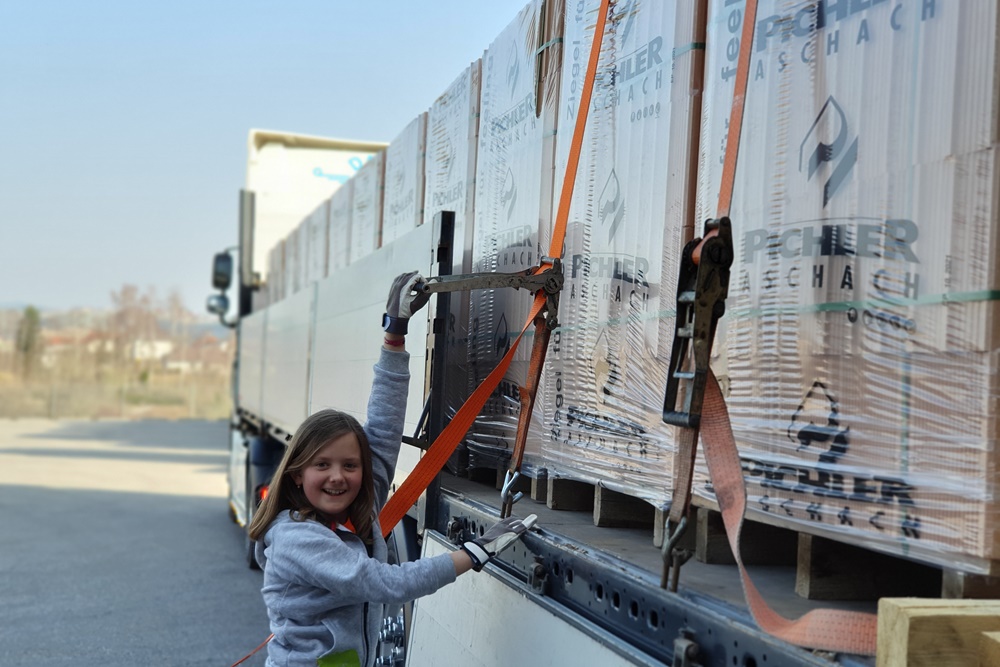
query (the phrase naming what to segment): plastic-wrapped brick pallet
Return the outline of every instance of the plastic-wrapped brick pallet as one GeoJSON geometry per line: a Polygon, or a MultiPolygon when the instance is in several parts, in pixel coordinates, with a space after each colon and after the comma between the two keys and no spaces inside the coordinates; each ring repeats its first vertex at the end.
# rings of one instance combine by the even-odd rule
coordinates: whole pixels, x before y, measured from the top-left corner
{"type": "Polygon", "coordinates": [[[350,264],[350,255],[351,223],[352,217],[354,184],[353,180],[349,180],[332,195],[330,202],[330,218],[328,240],[328,258],[329,266],[328,273],[344,268],[350,264]]]}
{"type": "Polygon", "coordinates": [[[268,303],[276,303],[284,298],[285,294],[285,244],[283,239],[272,247],[268,254],[267,288],[268,290],[268,303]]]}
{"type": "Polygon", "coordinates": [[[300,233],[301,227],[297,226],[287,236],[284,241],[285,249],[285,297],[289,297],[301,290],[303,286],[300,254],[304,249],[304,243],[300,243],[300,233]]]}
{"type": "Polygon", "coordinates": [[[421,224],[423,220],[426,131],[427,113],[422,113],[407,126],[385,151],[385,181],[382,220],[381,245],[387,244],[421,224]]]}
{"type": "MultiPolygon", "coordinates": [[[[997,4],[991,0],[839,3],[808,3],[768,0],[760,2],[732,213],[736,259],[716,371],[729,391],[728,403],[744,466],[752,517],[876,549],[973,571],[987,572],[997,557],[997,232],[997,4]]],[[[714,215],[742,19],[742,3],[711,0],[698,194],[703,218],[714,215]]],[[[702,481],[695,492],[711,498],[702,481]]]]}
{"type": "MultiPolygon", "coordinates": [[[[541,253],[547,253],[550,238],[553,159],[561,53],[562,2],[532,1],[485,51],[482,66],[481,118],[477,161],[473,271],[517,272],[539,264],[541,253]],[[540,100],[536,100],[536,81],[540,100]]],[[[470,365],[475,384],[479,384],[503,357],[528,315],[532,295],[521,290],[505,289],[472,292],[471,310],[472,334],[470,365]]],[[[467,435],[471,467],[494,468],[505,463],[512,449],[519,413],[518,386],[525,382],[532,340],[527,337],[516,355],[507,374],[484,407],[467,435]]],[[[540,458],[541,417],[536,410],[530,427],[523,468],[528,473],[540,458]]]]}
{"type": "Polygon", "coordinates": [[[309,284],[309,250],[311,231],[311,224],[310,219],[307,215],[299,225],[296,230],[296,235],[298,246],[297,267],[296,269],[297,273],[298,290],[305,289],[309,284]]]}
{"type": "MultiPolygon", "coordinates": [[[[431,224],[436,214],[445,210],[455,212],[455,224],[452,274],[469,273],[472,269],[471,255],[473,242],[477,144],[479,131],[479,114],[481,61],[477,60],[459,76],[433,104],[427,115],[427,139],[424,204],[424,224],[431,224]]],[[[470,294],[454,293],[450,298],[452,316],[447,325],[446,338],[448,366],[443,391],[445,418],[450,420],[474,389],[468,356],[470,294]]],[[[461,444],[449,462],[449,469],[456,474],[464,474],[467,466],[467,450],[461,444]]]]}
{"type": "Polygon", "coordinates": [[[352,263],[376,250],[380,245],[385,157],[385,152],[381,151],[370,158],[352,178],[353,185],[349,259],[352,263]]]}
{"type": "MultiPolygon", "coordinates": [[[[697,120],[691,90],[697,90],[702,52],[691,48],[696,22],[690,4],[679,10],[671,3],[617,4],[607,23],[569,221],[564,255],[566,280],[560,303],[560,327],[553,336],[546,364],[544,460],[550,474],[596,483],[663,506],[670,497],[674,448],[672,428],[661,422],[662,405],[673,334],[677,267],[693,205],[691,123],[697,120]]],[[[567,161],[581,86],[600,1],[574,3],[566,13],[565,50],[556,161],[557,193],[567,161]]]]}
{"type": "Polygon", "coordinates": [[[306,232],[306,284],[321,280],[327,276],[327,265],[329,210],[330,201],[326,200],[317,207],[304,221],[303,227],[306,232]]]}

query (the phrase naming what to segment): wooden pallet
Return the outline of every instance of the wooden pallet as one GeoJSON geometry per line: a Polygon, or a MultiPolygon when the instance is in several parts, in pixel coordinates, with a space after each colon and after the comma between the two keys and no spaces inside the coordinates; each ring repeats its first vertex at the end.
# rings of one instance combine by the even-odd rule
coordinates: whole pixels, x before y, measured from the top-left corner
{"type": "Polygon", "coordinates": [[[877,667],[995,667],[1000,665],[1000,601],[897,598],[885,598],[879,601],[878,623],[877,667]]]}
{"type": "MultiPolygon", "coordinates": [[[[552,510],[593,512],[595,527],[616,527],[649,528],[653,530],[657,511],[649,502],[613,490],[606,487],[568,478],[551,476],[545,469],[538,468],[524,473],[514,486],[514,491],[523,493],[534,501],[545,503],[552,510]]],[[[505,465],[494,468],[470,468],[467,475],[470,480],[494,484],[497,491],[502,488],[507,470],[505,465]]]]}
{"type": "MultiPolygon", "coordinates": [[[[965,573],[959,570],[890,555],[858,546],[777,526],[746,520],[743,527],[741,547],[744,563],[748,565],[796,565],[796,593],[803,598],[814,600],[873,600],[893,596],[908,596],[953,599],[1000,599],[1000,578],[965,573]]],[[[697,559],[704,563],[723,564],[734,562],[720,514],[712,508],[697,507],[697,559]]]]}
{"type": "MultiPolygon", "coordinates": [[[[881,598],[907,596],[952,599],[1000,599],[1000,578],[965,573],[957,569],[900,557],[767,523],[745,519],[742,530],[741,555],[745,566],[795,566],[795,593],[804,599],[834,601],[875,601],[881,598]]],[[[554,475],[540,468],[519,479],[514,489],[553,510],[591,513],[596,527],[647,528],[654,547],[660,548],[664,538],[666,512],[645,500],[615,491],[602,485],[554,475]]],[[[697,561],[708,564],[735,564],[720,513],[715,508],[703,506],[691,507],[688,530],[681,547],[692,550],[697,561]]],[[[506,467],[470,470],[470,479],[492,484],[499,490],[503,484],[506,467]]]]}
{"type": "MultiPolygon", "coordinates": [[[[592,511],[594,525],[600,527],[622,527],[655,529],[656,508],[647,501],[618,492],[599,484],[595,485],[580,481],[547,475],[545,485],[544,500],[550,509],[574,511],[592,511]]],[[[541,484],[538,484],[537,495],[531,496],[536,500],[542,498],[541,484]]]]}
{"type": "MultiPolygon", "coordinates": [[[[743,538],[744,562],[748,564],[768,564],[747,561],[747,544],[757,541],[749,535],[748,530],[762,530],[756,526],[767,526],[774,540],[782,531],[795,536],[797,575],[796,592],[804,598],[822,600],[873,600],[888,596],[912,596],[954,599],[1000,599],[1000,577],[970,573],[958,562],[948,564],[948,559],[937,553],[932,557],[920,552],[912,552],[906,556],[891,554],[862,546],[796,530],[793,526],[779,521],[764,523],[748,519],[744,521],[743,538]]],[[[692,500],[699,510],[718,515],[717,506],[704,498],[696,497],[692,500]]],[[[719,518],[709,524],[723,533],[717,540],[725,542],[724,529],[719,518]]],[[[987,567],[991,571],[1000,571],[994,565],[977,562],[976,567],[987,567]]]]}

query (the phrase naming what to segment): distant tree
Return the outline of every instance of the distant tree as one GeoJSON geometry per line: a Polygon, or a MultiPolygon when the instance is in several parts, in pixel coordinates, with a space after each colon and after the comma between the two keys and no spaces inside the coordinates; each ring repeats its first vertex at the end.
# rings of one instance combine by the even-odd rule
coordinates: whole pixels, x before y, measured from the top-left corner
{"type": "Polygon", "coordinates": [[[140,293],[139,288],[130,284],[124,284],[120,290],[110,293],[114,309],[109,321],[109,328],[113,343],[115,357],[119,364],[130,366],[136,342],[149,341],[155,338],[159,329],[155,312],[156,300],[155,290],[149,287],[145,294],[140,293]]]}
{"type": "Polygon", "coordinates": [[[36,369],[42,348],[40,312],[33,306],[26,307],[18,325],[15,344],[16,353],[20,364],[22,375],[25,380],[30,380],[36,369]]]}

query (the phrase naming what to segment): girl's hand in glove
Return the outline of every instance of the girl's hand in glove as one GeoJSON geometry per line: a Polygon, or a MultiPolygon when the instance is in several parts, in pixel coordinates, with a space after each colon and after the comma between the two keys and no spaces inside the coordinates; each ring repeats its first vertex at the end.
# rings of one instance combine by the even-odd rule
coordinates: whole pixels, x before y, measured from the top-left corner
{"type": "Polygon", "coordinates": [[[537,516],[533,514],[522,520],[514,517],[504,519],[492,526],[484,535],[469,542],[465,542],[462,548],[472,559],[474,571],[481,571],[487,562],[515,542],[531,527],[537,522],[537,516]]]}
{"type": "Polygon", "coordinates": [[[388,333],[403,335],[407,333],[409,318],[428,302],[431,293],[414,290],[415,286],[425,279],[415,271],[401,274],[395,278],[389,292],[385,313],[383,317],[383,329],[388,333]]]}

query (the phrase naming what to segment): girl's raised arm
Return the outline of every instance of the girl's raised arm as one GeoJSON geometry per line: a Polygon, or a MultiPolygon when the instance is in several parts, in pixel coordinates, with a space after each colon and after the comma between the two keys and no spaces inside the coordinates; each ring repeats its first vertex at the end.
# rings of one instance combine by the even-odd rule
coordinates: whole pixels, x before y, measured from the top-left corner
{"type": "Polygon", "coordinates": [[[364,428],[369,437],[373,458],[373,475],[375,484],[377,508],[385,504],[393,477],[401,443],[409,382],[409,356],[403,346],[409,318],[427,302],[429,294],[414,291],[415,284],[424,280],[417,272],[409,272],[397,276],[390,289],[383,319],[385,334],[380,358],[375,367],[375,376],[369,401],[367,420],[364,428]]]}

